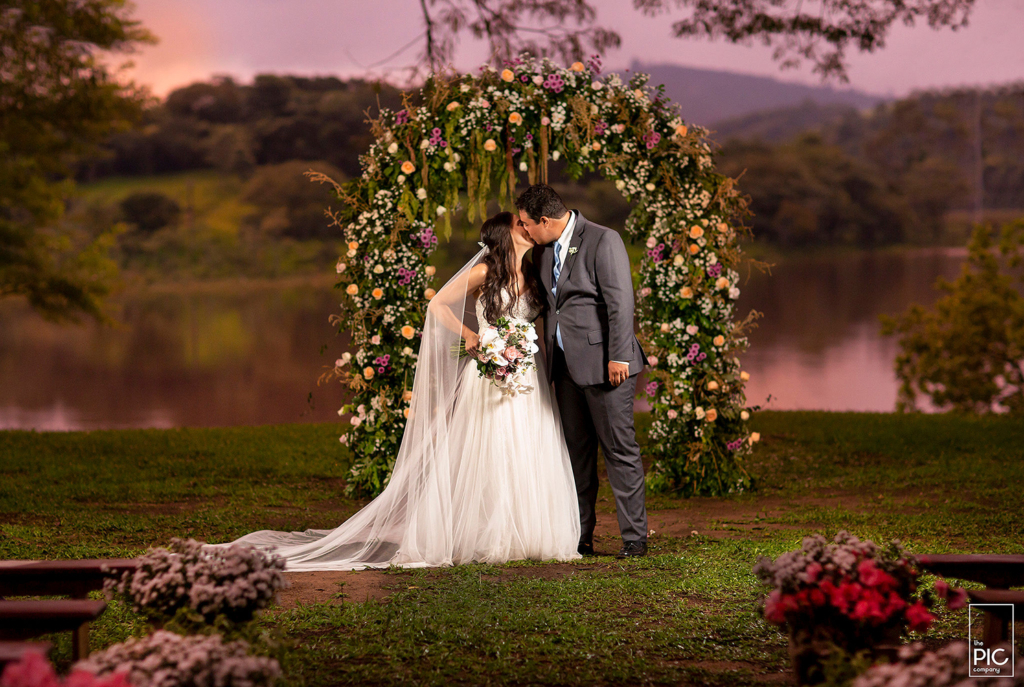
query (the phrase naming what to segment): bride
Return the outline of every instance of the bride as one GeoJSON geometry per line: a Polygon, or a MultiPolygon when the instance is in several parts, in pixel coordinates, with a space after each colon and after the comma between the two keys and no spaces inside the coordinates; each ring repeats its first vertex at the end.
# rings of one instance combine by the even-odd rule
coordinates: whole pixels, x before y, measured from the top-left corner
{"type": "Polygon", "coordinates": [[[482,250],[437,293],[428,306],[412,390],[413,395],[401,446],[385,491],[336,529],[298,532],[257,531],[231,543],[270,548],[285,559],[288,571],[345,570],[390,566],[418,567],[527,559],[564,561],[579,558],[580,520],[575,484],[557,409],[549,385],[536,366],[525,372],[530,394],[506,395],[479,374],[472,355],[461,359],[452,353],[462,339],[468,352],[479,347],[480,333],[501,317],[533,323],[545,305],[543,287],[525,255],[535,243],[510,212],[502,212],[482,223],[482,250]]]}

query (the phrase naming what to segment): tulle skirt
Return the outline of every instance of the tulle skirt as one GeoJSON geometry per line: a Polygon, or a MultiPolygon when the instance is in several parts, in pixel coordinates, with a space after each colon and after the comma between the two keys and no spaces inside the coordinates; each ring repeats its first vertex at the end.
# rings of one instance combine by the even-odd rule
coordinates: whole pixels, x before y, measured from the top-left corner
{"type": "Polygon", "coordinates": [[[487,380],[478,376],[476,364],[467,363],[458,378],[458,388],[444,441],[410,438],[408,425],[403,442],[414,441],[404,460],[400,457],[388,486],[377,498],[335,529],[298,532],[257,531],[230,543],[270,549],[285,559],[288,571],[350,570],[391,566],[422,567],[478,562],[496,563],[520,559],[569,561],[580,557],[577,551],[581,528],[574,478],[551,387],[535,368],[525,374],[534,391],[513,397],[504,395],[487,380]]]}
{"type": "Polygon", "coordinates": [[[525,373],[534,391],[514,397],[504,395],[487,380],[478,376],[475,363],[465,366],[453,419],[452,471],[454,544],[453,562],[500,562],[523,559],[564,561],[579,558],[580,517],[572,469],[551,389],[536,369],[525,373]]]}

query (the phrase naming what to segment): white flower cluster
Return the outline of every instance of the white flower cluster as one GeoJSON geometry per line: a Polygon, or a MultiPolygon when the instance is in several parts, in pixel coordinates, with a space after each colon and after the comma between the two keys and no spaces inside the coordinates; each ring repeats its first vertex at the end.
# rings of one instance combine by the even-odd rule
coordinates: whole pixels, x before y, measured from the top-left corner
{"type": "Polygon", "coordinates": [[[124,572],[119,579],[107,579],[105,588],[126,596],[135,611],[171,617],[180,608],[191,608],[208,619],[223,615],[237,621],[249,620],[256,611],[266,607],[273,601],[277,591],[285,587],[287,583],[283,575],[285,560],[275,555],[269,555],[251,547],[238,546],[212,547],[192,539],[185,540],[175,538],[168,548],[155,548],[138,558],[138,569],[124,572]]]}
{"type": "Polygon", "coordinates": [[[133,638],[92,654],[86,659],[75,664],[74,668],[100,676],[117,673],[127,673],[128,680],[134,687],[263,687],[278,684],[282,673],[278,662],[272,658],[248,655],[248,645],[245,641],[224,642],[220,635],[198,635],[182,636],[162,629],[144,638],[133,638]]]}
{"type": "MultiPolygon", "coordinates": [[[[899,648],[897,663],[874,665],[853,681],[850,687],[1021,687],[1024,683],[1024,655],[1017,654],[1015,665],[1006,665],[1004,674],[975,675],[969,674],[969,648],[966,642],[954,642],[934,651],[926,651],[922,643],[916,642],[899,648]]],[[[994,648],[1003,648],[1003,656],[1012,657],[1011,648],[1007,643],[994,648]]]]}

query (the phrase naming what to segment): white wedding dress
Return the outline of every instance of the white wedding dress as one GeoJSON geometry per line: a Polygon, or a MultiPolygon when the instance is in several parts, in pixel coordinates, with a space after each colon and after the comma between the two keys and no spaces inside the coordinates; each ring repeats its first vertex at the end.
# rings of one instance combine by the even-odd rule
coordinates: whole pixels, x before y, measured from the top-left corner
{"type": "MultiPolygon", "coordinates": [[[[285,559],[287,571],[348,570],[391,566],[420,567],[480,562],[495,563],[521,559],[566,561],[579,558],[580,519],[574,479],[558,413],[549,383],[536,367],[525,374],[533,392],[510,397],[478,375],[475,361],[455,359],[449,351],[462,338],[443,325],[436,311],[444,306],[470,327],[469,315],[475,310],[481,333],[486,327],[482,304],[466,292],[462,278],[486,251],[481,251],[435,296],[428,309],[413,388],[414,397],[398,457],[386,487],[378,497],[334,530],[307,530],[303,532],[256,531],[228,544],[244,544],[272,550],[285,559]]],[[[512,318],[530,322],[539,314],[519,299],[511,311],[512,318]]]]}
{"type": "MultiPolygon", "coordinates": [[[[536,367],[525,374],[533,392],[512,397],[504,395],[488,380],[477,375],[476,364],[468,364],[464,368],[454,416],[465,428],[454,445],[452,468],[454,535],[453,563],[496,562],[523,559],[576,559],[580,532],[580,520],[574,478],[560,422],[549,385],[536,367]]],[[[520,299],[511,311],[511,319],[530,322],[539,314],[520,299]]],[[[481,334],[487,326],[481,302],[477,300],[476,309],[481,334]]]]}

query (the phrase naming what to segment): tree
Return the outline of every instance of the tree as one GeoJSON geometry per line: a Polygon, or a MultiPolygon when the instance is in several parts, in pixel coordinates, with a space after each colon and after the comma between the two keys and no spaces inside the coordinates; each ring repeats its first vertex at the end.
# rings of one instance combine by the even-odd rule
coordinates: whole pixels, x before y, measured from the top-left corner
{"type": "MultiPolygon", "coordinates": [[[[796,66],[808,59],[822,77],[848,81],[846,52],[850,45],[865,53],[884,47],[889,28],[898,21],[909,26],[922,18],[934,29],[946,27],[956,30],[966,25],[975,0],[702,0],[633,0],[634,7],[648,16],[667,14],[680,7],[688,15],[672,24],[672,33],[679,38],[702,37],[746,44],[756,40],[775,48],[773,56],[783,68],[796,66]]],[[[565,59],[582,59],[584,45],[589,43],[597,52],[620,45],[621,39],[615,31],[595,26],[596,10],[585,0],[421,0],[425,29],[424,63],[435,71],[451,59],[459,32],[467,31],[477,39],[486,39],[496,57],[508,59],[522,51],[542,56],[557,55],[565,59]],[[547,19],[556,23],[554,27],[542,25],[547,19]]]]}
{"type": "Polygon", "coordinates": [[[1010,269],[1018,268],[1024,259],[1024,219],[1003,227],[998,249],[993,244],[992,229],[983,225],[977,227],[969,244],[969,257],[956,281],[938,280],[936,287],[947,294],[928,309],[916,304],[896,318],[882,316],[884,335],[899,335],[900,352],[895,361],[896,374],[902,382],[896,406],[899,411],[914,410],[917,394],[928,395],[936,406],[963,412],[985,413],[1004,408],[1015,414],[1024,413],[1024,299],[1015,286],[1013,277],[1001,268],[1000,257],[1010,269]]]}
{"type": "Polygon", "coordinates": [[[51,319],[74,319],[83,314],[105,321],[103,299],[109,292],[117,269],[107,254],[113,243],[113,229],[91,236],[60,222],[73,185],[70,178],[74,162],[85,156],[95,154],[111,132],[127,127],[138,118],[148,98],[132,83],[122,83],[104,61],[105,53],[124,53],[141,43],[155,41],[130,15],[126,0],[18,0],[0,2],[0,44],[4,56],[0,74],[0,296],[23,295],[38,312],[51,319]]]}
{"type": "Polygon", "coordinates": [[[425,25],[423,61],[435,73],[453,58],[459,32],[468,31],[474,38],[487,40],[492,54],[509,60],[523,50],[539,57],[557,57],[567,62],[583,59],[585,45],[599,53],[621,44],[620,36],[614,31],[593,25],[596,19],[596,9],[586,0],[420,0],[425,25]]]}

